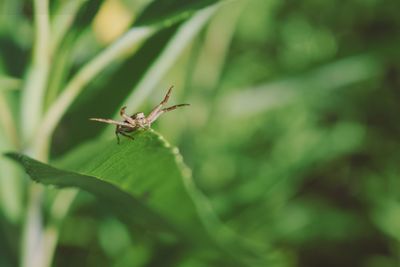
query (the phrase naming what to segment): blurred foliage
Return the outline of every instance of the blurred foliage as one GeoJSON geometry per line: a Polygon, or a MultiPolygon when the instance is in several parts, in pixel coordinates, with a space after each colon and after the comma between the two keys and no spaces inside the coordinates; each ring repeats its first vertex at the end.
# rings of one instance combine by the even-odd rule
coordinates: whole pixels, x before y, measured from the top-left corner
{"type": "MultiPolygon", "coordinates": [[[[101,133],[99,124],[87,122],[88,117],[111,117],[124,105],[130,106],[132,92],[147,97],[133,108],[146,112],[159,102],[169,85],[174,84],[176,89],[170,101],[190,103],[190,108],[165,115],[153,127],[178,148],[191,170],[195,183],[208,199],[197,203],[209,203],[223,224],[238,237],[238,247],[254,249],[257,260],[247,262],[247,266],[306,267],[328,266],[393,267],[400,265],[400,125],[398,117],[400,110],[399,1],[383,0],[317,1],[241,0],[223,1],[201,30],[186,45],[177,36],[196,14],[217,1],[171,1],[85,0],[52,59],[52,67],[47,89],[45,110],[57,99],[67,82],[88,62],[134,26],[156,27],[157,31],[142,43],[136,52],[129,51],[109,65],[90,82],[67,110],[53,135],[50,157],[51,164],[60,162],[69,151],[79,151],[88,141],[100,144],[104,138],[112,138],[113,134],[107,130],[101,133]],[[159,70],[164,55],[176,56],[165,74],[159,70]],[[184,47],[175,54],[171,53],[180,43],[184,47]]],[[[185,247],[161,241],[132,227],[96,198],[88,193],[78,193],[68,215],[60,224],[61,231],[52,266],[75,266],[177,266],[182,267],[231,266],[222,254],[194,250],[188,255],[185,247]]],[[[12,150],[27,153],[25,146],[9,136],[20,136],[7,127],[10,118],[17,123],[17,133],[25,126],[20,123],[20,103],[21,89],[31,57],[35,31],[32,25],[34,14],[31,1],[1,0],[0,8],[0,153],[12,150]]],[[[28,179],[13,162],[0,158],[0,266],[17,266],[21,261],[19,253],[27,204],[28,179]]],[[[44,203],[44,222],[50,220],[52,204],[60,189],[48,189],[44,203]]],[[[50,9],[53,20],[62,14],[66,1],[51,1],[50,9]]],[[[186,199],[180,194],[170,193],[171,203],[178,203],[173,208],[179,214],[179,203],[186,199]]],[[[153,162],[152,168],[160,168],[159,164],[153,162]]]]}

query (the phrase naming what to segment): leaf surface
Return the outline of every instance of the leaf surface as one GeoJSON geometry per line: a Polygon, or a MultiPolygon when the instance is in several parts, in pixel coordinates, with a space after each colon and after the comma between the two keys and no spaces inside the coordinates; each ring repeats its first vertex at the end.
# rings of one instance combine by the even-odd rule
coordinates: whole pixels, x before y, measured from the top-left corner
{"type": "Polygon", "coordinates": [[[150,130],[138,132],[134,136],[135,140],[123,139],[119,146],[115,140],[99,141],[94,141],[80,147],[56,163],[56,167],[40,162],[21,154],[11,153],[6,154],[20,163],[33,180],[44,184],[65,187],[77,187],[93,194],[105,201],[130,224],[143,227],[147,231],[163,234],[167,233],[186,241],[191,240],[210,242],[209,236],[197,212],[196,207],[190,194],[186,189],[191,175],[183,175],[185,167],[176,148],[172,148],[161,136],[150,130]]]}

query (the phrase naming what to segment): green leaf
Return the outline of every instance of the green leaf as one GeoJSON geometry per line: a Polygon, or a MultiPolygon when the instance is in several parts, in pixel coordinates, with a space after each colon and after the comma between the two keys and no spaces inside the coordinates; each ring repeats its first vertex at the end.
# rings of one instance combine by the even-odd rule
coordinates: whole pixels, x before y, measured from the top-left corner
{"type": "Polygon", "coordinates": [[[209,252],[210,260],[217,259],[232,266],[245,266],[244,257],[254,257],[254,250],[249,251],[247,246],[237,245],[242,241],[220,223],[201,193],[196,188],[191,178],[190,172],[183,162],[181,156],[176,148],[172,148],[163,138],[152,130],[137,131],[134,135],[134,140],[123,138],[119,146],[116,140],[96,140],[81,146],[56,163],[52,166],[18,153],[7,153],[6,155],[21,164],[32,179],[42,184],[63,187],[77,187],[93,194],[104,203],[108,204],[112,210],[133,230],[141,229],[153,236],[168,242],[172,242],[179,245],[183,250],[198,249],[209,252]]]}
{"type": "Polygon", "coordinates": [[[184,1],[180,0],[169,0],[167,1],[155,1],[148,5],[147,7],[139,17],[135,24],[138,25],[157,24],[166,25],[170,25],[188,18],[195,12],[200,9],[216,3],[219,1],[217,0],[188,0],[184,1]]]}
{"type": "Polygon", "coordinates": [[[182,168],[185,168],[176,149],[171,148],[159,135],[150,130],[138,132],[134,136],[135,140],[123,139],[120,145],[114,140],[92,142],[79,148],[71,153],[57,164],[63,168],[58,168],[45,164],[23,155],[9,152],[7,156],[14,159],[22,165],[31,178],[40,183],[62,187],[78,187],[95,195],[106,202],[130,224],[136,227],[140,226],[151,232],[173,235],[181,240],[201,242],[209,242],[210,238],[198,214],[194,203],[186,188],[185,180],[191,177],[182,175],[182,168]]]}

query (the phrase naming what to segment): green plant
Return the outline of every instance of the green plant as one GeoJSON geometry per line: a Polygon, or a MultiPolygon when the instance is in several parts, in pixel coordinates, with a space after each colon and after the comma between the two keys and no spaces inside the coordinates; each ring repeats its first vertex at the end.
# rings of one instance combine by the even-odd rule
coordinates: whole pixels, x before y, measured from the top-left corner
{"type": "Polygon", "coordinates": [[[395,1],[351,1],[209,0],[67,0],[0,0],[0,170],[0,266],[42,267],[55,266],[180,267],[227,266],[317,267],[321,266],[394,267],[399,265],[399,150],[398,98],[400,59],[398,49],[399,3],[395,1]],[[171,102],[192,104],[187,109],[164,116],[151,126],[154,130],[136,132],[134,141],[124,138],[118,146],[113,127],[88,121],[92,117],[121,119],[118,112],[123,105],[128,107],[127,113],[150,110],[160,101],[169,85],[176,85],[171,102]]]}
{"type": "MultiPolygon", "coordinates": [[[[50,153],[53,135],[62,118],[84,94],[85,90],[90,92],[94,80],[103,73],[109,76],[111,65],[118,69],[116,73],[130,69],[125,64],[137,54],[150,52],[156,55],[141,67],[135,58],[135,72],[142,73],[141,78],[137,77],[135,89],[113,97],[112,106],[104,104],[104,110],[111,111],[124,99],[132,110],[142,104],[185,48],[191,42],[219,8],[226,3],[213,1],[171,1],[163,4],[151,3],[144,7],[130,28],[117,39],[91,56],[83,55],[83,65],[78,67],[74,57],[82,45],[94,46],[93,41],[80,41],[88,36],[87,27],[82,21],[90,22],[103,1],[59,1],[50,6],[48,0],[33,0],[32,58],[26,62],[24,78],[20,79],[2,75],[1,81],[1,120],[7,142],[0,150],[18,150],[36,160],[20,154],[6,154],[24,166],[28,174],[40,184],[23,182],[21,174],[2,180],[2,188],[8,189],[2,193],[4,215],[14,223],[21,222],[23,226],[20,242],[21,250],[20,265],[25,266],[39,267],[51,266],[59,237],[61,226],[79,191],[73,190],[48,190],[42,184],[76,187],[89,191],[111,207],[127,224],[132,231],[145,230],[154,244],[161,244],[173,248],[188,246],[183,250],[193,253],[194,247],[209,251],[212,246],[223,253],[230,253],[214,235],[220,232],[218,224],[199,198],[188,171],[184,165],[178,152],[157,134],[151,131],[138,133],[134,142],[125,142],[120,146],[115,145],[115,141],[109,142],[98,140],[89,145],[79,145],[78,151],[69,153],[60,160],[54,161],[50,153]],[[28,200],[26,210],[21,205],[26,192],[28,200]],[[13,109],[19,109],[20,121],[15,117],[13,109]],[[61,169],[44,164],[50,161],[61,169]],[[162,40],[156,44],[153,39],[162,40]],[[11,99],[17,93],[18,98],[11,99]]],[[[4,166],[2,175],[15,175],[16,166],[9,161],[1,162],[4,166]]],[[[4,2],[4,6],[17,13],[19,8],[27,3],[17,1],[16,3],[4,2]]],[[[132,10],[141,10],[144,3],[133,3],[132,10]]],[[[5,263],[11,264],[16,260],[11,258],[5,263]]]]}

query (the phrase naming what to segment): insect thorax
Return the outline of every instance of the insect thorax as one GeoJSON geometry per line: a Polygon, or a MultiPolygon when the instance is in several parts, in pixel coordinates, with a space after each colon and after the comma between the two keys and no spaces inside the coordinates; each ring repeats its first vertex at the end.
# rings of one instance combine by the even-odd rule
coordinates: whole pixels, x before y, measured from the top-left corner
{"type": "Polygon", "coordinates": [[[143,112],[138,112],[134,114],[130,117],[133,119],[141,119],[145,118],[145,116],[143,112]]]}

